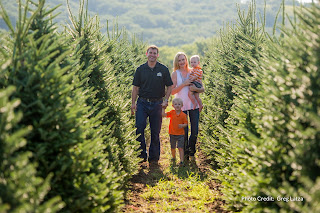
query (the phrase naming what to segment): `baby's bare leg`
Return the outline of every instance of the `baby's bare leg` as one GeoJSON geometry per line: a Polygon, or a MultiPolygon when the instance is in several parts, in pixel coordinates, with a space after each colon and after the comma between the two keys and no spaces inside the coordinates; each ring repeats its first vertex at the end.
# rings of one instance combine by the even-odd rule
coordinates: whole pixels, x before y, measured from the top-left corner
{"type": "Polygon", "coordinates": [[[189,89],[188,93],[188,97],[189,97],[194,107],[194,110],[196,105],[196,100],[193,92],[189,89]]]}
{"type": "Polygon", "coordinates": [[[202,100],[200,98],[200,94],[198,93],[194,93],[194,96],[197,101],[199,105],[199,109],[200,113],[203,107],[202,100]]]}

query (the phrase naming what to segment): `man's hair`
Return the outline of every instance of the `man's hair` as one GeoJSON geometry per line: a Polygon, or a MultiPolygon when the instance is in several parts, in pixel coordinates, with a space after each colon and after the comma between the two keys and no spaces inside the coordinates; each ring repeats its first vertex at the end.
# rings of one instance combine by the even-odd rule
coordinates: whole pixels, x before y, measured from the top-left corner
{"type": "Polygon", "coordinates": [[[159,48],[155,45],[152,45],[148,46],[146,53],[147,52],[148,54],[149,49],[156,49],[158,54],[159,52],[159,48]]]}
{"type": "Polygon", "coordinates": [[[192,57],[191,55],[190,61],[192,58],[196,58],[199,63],[200,59],[200,56],[198,55],[193,55],[192,57]]]}
{"type": "Polygon", "coordinates": [[[180,103],[183,107],[183,100],[182,99],[177,97],[178,98],[174,98],[172,101],[172,103],[180,103]]]}

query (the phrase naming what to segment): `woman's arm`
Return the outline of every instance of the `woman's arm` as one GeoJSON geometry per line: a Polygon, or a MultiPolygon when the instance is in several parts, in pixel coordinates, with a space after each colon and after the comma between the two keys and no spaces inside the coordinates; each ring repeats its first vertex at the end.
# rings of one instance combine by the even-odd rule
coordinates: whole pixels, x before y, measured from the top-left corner
{"type": "Polygon", "coordinates": [[[199,93],[203,93],[205,90],[203,86],[203,84],[201,88],[197,88],[193,83],[189,88],[190,88],[190,91],[199,93]]]}
{"type": "Polygon", "coordinates": [[[182,88],[191,84],[191,81],[188,79],[180,85],[178,87],[177,84],[177,73],[175,72],[173,72],[171,77],[172,79],[173,84],[172,89],[172,90],[171,94],[174,95],[179,92],[182,88]]]}
{"type": "Polygon", "coordinates": [[[137,109],[136,106],[137,108],[136,104],[136,100],[139,93],[139,87],[135,86],[133,86],[132,91],[132,99],[131,103],[132,101],[131,110],[131,114],[134,115],[134,113],[135,113],[137,109]]]}

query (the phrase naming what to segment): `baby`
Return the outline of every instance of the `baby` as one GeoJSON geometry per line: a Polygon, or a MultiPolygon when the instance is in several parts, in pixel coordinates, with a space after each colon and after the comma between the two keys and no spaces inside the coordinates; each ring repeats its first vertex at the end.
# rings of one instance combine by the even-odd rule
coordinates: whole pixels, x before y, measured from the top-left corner
{"type": "MultiPolygon", "coordinates": [[[[201,88],[202,86],[202,80],[203,70],[202,72],[200,65],[199,67],[200,61],[200,57],[197,55],[193,55],[190,59],[190,64],[193,69],[192,70],[189,78],[192,82],[197,88],[201,88]]],[[[193,103],[194,109],[196,108],[196,101],[199,105],[199,110],[201,113],[201,111],[203,107],[202,101],[199,96],[199,93],[195,92],[193,92],[190,90],[189,89],[188,95],[192,103],[193,103]]]]}

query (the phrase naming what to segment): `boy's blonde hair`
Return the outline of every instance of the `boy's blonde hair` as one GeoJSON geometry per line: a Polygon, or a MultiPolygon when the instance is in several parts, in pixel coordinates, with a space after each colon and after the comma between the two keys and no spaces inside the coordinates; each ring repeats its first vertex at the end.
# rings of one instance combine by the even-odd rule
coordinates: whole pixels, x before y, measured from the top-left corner
{"type": "Polygon", "coordinates": [[[191,55],[190,62],[191,60],[192,59],[194,58],[197,59],[198,62],[200,62],[200,56],[198,55],[193,55],[192,57],[191,55]]]}
{"type": "Polygon", "coordinates": [[[183,105],[183,100],[180,98],[177,97],[173,99],[172,102],[173,103],[180,103],[182,107],[183,105]]]}

